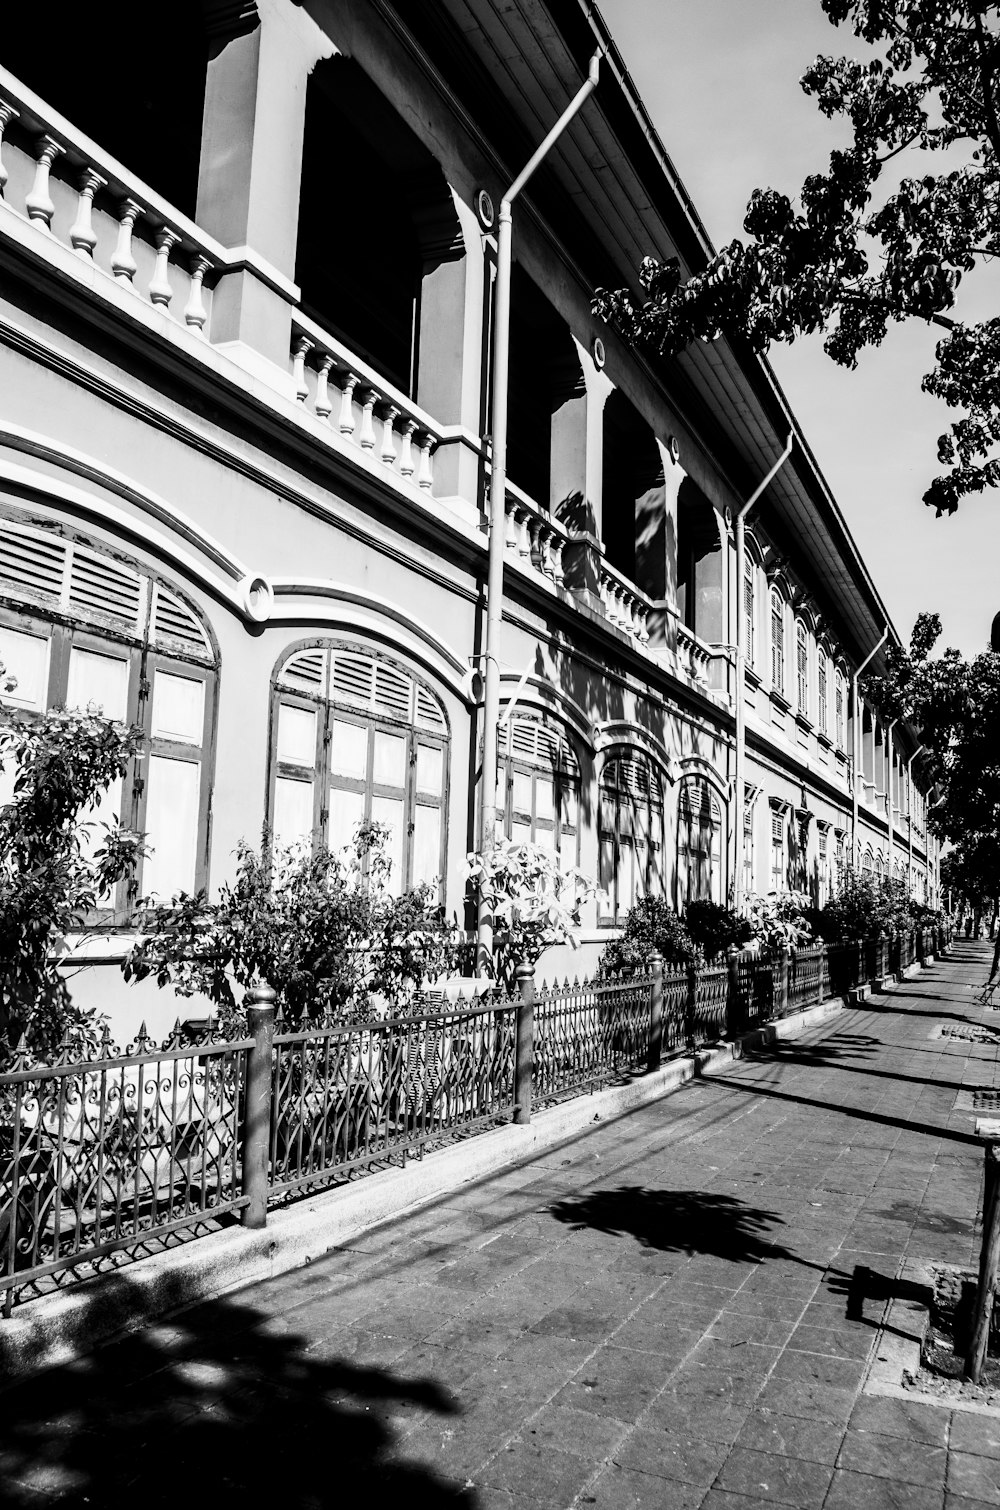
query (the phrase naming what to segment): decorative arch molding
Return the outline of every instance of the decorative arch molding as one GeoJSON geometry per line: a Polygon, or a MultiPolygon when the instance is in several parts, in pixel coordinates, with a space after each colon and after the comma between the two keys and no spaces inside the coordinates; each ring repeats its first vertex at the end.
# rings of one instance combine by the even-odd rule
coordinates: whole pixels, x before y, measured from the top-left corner
{"type": "Polygon", "coordinates": [[[674,762],[676,773],[675,779],[679,782],[687,778],[703,778],[716,792],[725,804],[729,801],[731,783],[724,780],[706,758],[694,755],[687,755],[674,762]]]}
{"type": "Polygon", "coordinates": [[[22,495],[33,496],[55,509],[105,525],[110,524],[117,533],[132,536],[193,577],[211,594],[223,600],[240,615],[254,622],[266,621],[270,592],[266,577],[251,570],[246,564],[170,502],[154,492],[141,488],[125,475],[84,453],[55,443],[48,438],[19,426],[0,425],[0,445],[55,467],[64,472],[91,483],[127,503],[165,530],[165,534],[137,530],[134,518],[88,490],[30,470],[0,456],[0,480],[22,495]]]}
{"type": "Polygon", "coordinates": [[[677,771],[678,763],[670,754],[663,742],[639,724],[629,720],[616,720],[599,723],[595,727],[595,740],[594,747],[597,753],[606,753],[612,749],[638,745],[654,758],[662,769],[668,781],[672,783],[678,779],[677,771]]]}
{"type": "Polygon", "coordinates": [[[755,568],[763,568],[765,563],[765,557],[769,547],[758,542],[751,529],[747,529],[745,533],[745,548],[747,559],[751,561],[755,568]]]}
{"type": "Polygon", "coordinates": [[[409,655],[445,684],[470,707],[475,701],[472,685],[474,673],[455,653],[445,640],[427,625],[389,600],[352,585],[319,578],[275,577],[270,580],[274,595],[274,607],[270,620],[271,624],[312,624],[348,628],[368,634],[409,655]]]}
{"type": "MultiPolygon", "coordinates": [[[[529,706],[548,714],[571,728],[592,755],[596,751],[595,730],[581,706],[571,697],[540,676],[529,676],[525,681],[517,697],[517,707],[529,706]]],[[[521,675],[515,671],[500,672],[501,695],[505,688],[517,687],[522,681],[521,675]]],[[[506,703],[510,702],[509,690],[506,703]]]]}

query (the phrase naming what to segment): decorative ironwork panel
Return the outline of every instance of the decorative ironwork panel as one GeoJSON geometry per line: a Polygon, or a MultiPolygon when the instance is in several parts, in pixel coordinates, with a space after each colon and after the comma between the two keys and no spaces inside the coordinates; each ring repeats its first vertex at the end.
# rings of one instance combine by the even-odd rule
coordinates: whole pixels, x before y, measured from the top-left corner
{"type": "Polygon", "coordinates": [[[673,969],[670,974],[664,973],[663,980],[662,1033],[661,1047],[664,1054],[682,1052],[686,1046],[686,1029],[685,1025],[688,991],[688,977],[686,969],[673,969]]]}
{"type": "Polygon", "coordinates": [[[507,1115],[512,1108],[516,1003],[506,997],[472,1007],[459,1006],[397,1018],[351,1025],[334,1024],[275,1034],[269,1179],[272,1190],[286,1191],[328,1177],[335,1171],[378,1161],[396,1150],[413,1150],[450,1131],[507,1115]]]}
{"type": "MultiPolygon", "coordinates": [[[[541,1099],[584,1086],[596,1084],[625,1072],[645,1067],[648,1052],[652,977],[647,975],[569,983],[541,988],[535,1001],[533,1091],[541,1099]]],[[[670,1043],[677,1030],[672,1025],[674,1014],[667,1007],[667,985],[664,981],[664,1043],[670,1043]]]]}
{"type": "Polygon", "coordinates": [[[798,1011],[821,1002],[825,997],[825,950],[821,946],[796,950],[791,959],[789,977],[789,1012],[798,1011]]]}
{"type": "Polygon", "coordinates": [[[858,947],[854,942],[827,946],[827,963],[829,975],[829,989],[833,996],[846,996],[849,990],[858,984],[858,947]]]}
{"type": "Polygon", "coordinates": [[[697,978],[693,1027],[694,1045],[723,1039],[727,1034],[729,990],[729,972],[727,966],[700,969],[697,978]]]}
{"type": "Polygon", "coordinates": [[[249,1041],[221,1042],[211,1030],[183,1045],[177,1032],[158,1050],[143,1031],[122,1055],[106,1036],[98,1057],[39,1066],[26,1063],[23,1053],[0,1079],[0,1251],[6,1315],[17,1298],[29,1298],[43,1278],[55,1283],[65,1271],[243,1206],[240,1179],[243,1089],[249,1041]]]}

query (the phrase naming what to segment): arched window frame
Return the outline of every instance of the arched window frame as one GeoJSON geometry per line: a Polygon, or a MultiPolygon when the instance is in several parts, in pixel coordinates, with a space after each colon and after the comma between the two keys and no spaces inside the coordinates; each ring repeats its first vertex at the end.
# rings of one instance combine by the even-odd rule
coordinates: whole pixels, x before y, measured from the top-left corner
{"type": "Polygon", "coordinates": [[[391,657],[362,640],[342,637],[320,637],[295,643],[283,652],[272,675],[267,814],[276,843],[302,842],[339,848],[350,843],[360,821],[386,822],[393,832],[388,851],[393,865],[390,885],[398,893],[421,882],[437,883],[438,896],[443,900],[446,863],[451,734],[447,713],[438,691],[401,659],[391,657]],[[404,711],[402,700],[404,686],[409,707],[404,711]]]}
{"type": "Polygon", "coordinates": [[[820,734],[828,738],[830,731],[830,701],[831,663],[827,646],[818,642],[817,649],[817,727],[820,734]]]}
{"type": "Polygon", "coordinates": [[[541,716],[514,714],[500,730],[497,807],[502,836],[514,842],[530,842],[556,852],[564,869],[578,866],[580,851],[580,819],[581,767],[575,748],[564,730],[541,716]]]}
{"type": "Polygon", "coordinates": [[[646,752],[634,746],[624,746],[607,751],[599,775],[599,883],[605,895],[599,903],[599,921],[606,926],[619,926],[638,895],[664,895],[664,772],[646,752]]]}
{"type": "Polygon", "coordinates": [[[796,676],[796,712],[803,717],[808,717],[810,712],[809,639],[809,630],[803,618],[798,615],[795,620],[796,676]]]}
{"type": "Polygon", "coordinates": [[[746,665],[756,670],[757,652],[756,612],[757,606],[757,580],[758,564],[748,545],[745,553],[741,611],[743,615],[746,665]]]}
{"type": "Polygon", "coordinates": [[[722,885],[724,815],[718,794],[704,777],[687,776],[679,787],[677,803],[677,907],[680,912],[693,900],[707,899],[721,901],[722,885]]]}
{"type": "Polygon", "coordinates": [[[785,615],[785,600],[777,587],[772,587],[769,596],[771,686],[775,693],[784,697],[786,688],[785,615]]]}
{"type": "MultiPolygon", "coordinates": [[[[91,925],[126,926],[139,896],[154,896],[164,903],[180,892],[195,893],[208,885],[209,834],[220,655],[213,631],[199,608],[175,581],[98,538],[14,508],[0,510],[0,658],[18,683],[0,702],[31,718],[57,706],[99,706],[108,718],[142,727],[146,738],[137,758],[85,818],[96,826],[80,836],[85,851],[102,843],[101,822],[118,822],[147,835],[146,854],[140,857],[131,883],[121,881],[90,918],[91,925]]],[[[9,800],[15,774],[7,769],[1,777],[0,801],[9,800]]]]}
{"type": "Polygon", "coordinates": [[[769,806],[770,834],[769,839],[769,890],[773,892],[782,892],[788,889],[787,871],[788,865],[787,825],[790,810],[787,804],[776,799],[771,799],[769,806]]]}
{"type": "Polygon", "coordinates": [[[847,686],[846,677],[842,668],[837,666],[835,672],[835,723],[834,736],[837,749],[845,752],[847,745],[847,686]]]}

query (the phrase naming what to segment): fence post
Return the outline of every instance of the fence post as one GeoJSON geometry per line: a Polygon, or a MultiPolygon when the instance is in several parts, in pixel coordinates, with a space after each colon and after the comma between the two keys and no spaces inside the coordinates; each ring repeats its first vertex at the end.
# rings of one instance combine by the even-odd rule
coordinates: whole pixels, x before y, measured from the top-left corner
{"type": "Polygon", "coordinates": [[[658,1070],[661,1062],[662,1040],[663,981],[664,965],[663,956],[655,949],[648,958],[651,975],[649,1040],[648,1044],[647,1071],[658,1070]]]}
{"type": "Polygon", "coordinates": [[[925,947],[925,933],[922,926],[917,929],[916,937],[918,962],[921,968],[926,968],[925,947]]]}
{"type": "Polygon", "coordinates": [[[780,1018],[784,1017],[788,1013],[791,956],[789,947],[787,943],[782,943],[778,948],[776,963],[777,968],[774,974],[774,1009],[775,1017],[780,1018]]]}
{"type": "Polygon", "coordinates": [[[242,1193],[248,1200],[241,1214],[242,1224],[249,1228],[262,1229],[266,1223],[272,1092],[272,1057],[276,994],[269,984],[262,983],[249,991],[246,998],[248,1033],[254,1041],[247,1057],[241,1181],[242,1193]]]}
{"type": "Polygon", "coordinates": [[[739,974],[740,950],[734,943],[726,948],[726,957],[728,973],[728,999],[727,1022],[729,1036],[736,1036],[747,1027],[747,1023],[741,1018],[741,1008],[739,974]]]}
{"type": "Polygon", "coordinates": [[[516,974],[519,996],[516,1019],[514,1097],[514,1124],[527,1125],[531,1119],[534,1030],[535,984],[533,966],[523,960],[517,967],[516,974]]]}
{"type": "Polygon", "coordinates": [[[830,993],[829,988],[829,976],[827,946],[825,942],[820,944],[819,954],[819,967],[817,979],[817,1000],[815,1004],[819,1005],[826,1001],[830,993]]]}
{"type": "Polygon", "coordinates": [[[694,1053],[696,1048],[695,1035],[695,1025],[697,1005],[698,972],[696,966],[690,962],[687,967],[687,993],[685,1007],[685,1034],[688,1051],[694,1053]]]}
{"type": "Polygon", "coordinates": [[[1000,1253],[1000,1121],[993,1119],[978,1119],[975,1132],[985,1140],[985,1174],[983,1220],[983,1239],[971,1339],[966,1364],[965,1375],[972,1383],[979,1384],[987,1351],[1000,1253]]]}

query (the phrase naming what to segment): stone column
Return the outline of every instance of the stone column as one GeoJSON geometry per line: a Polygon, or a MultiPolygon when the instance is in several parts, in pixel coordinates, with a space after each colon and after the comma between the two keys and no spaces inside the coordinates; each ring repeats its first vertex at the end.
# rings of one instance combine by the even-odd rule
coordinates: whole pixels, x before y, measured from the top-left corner
{"type": "Polygon", "coordinates": [[[565,586],[584,602],[600,613],[599,574],[603,549],[601,544],[603,471],[603,410],[613,385],[602,369],[598,368],[591,353],[574,337],[580,368],[579,381],[567,387],[565,398],[552,415],[550,462],[550,511],[570,530],[570,541],[563,558],[565,586]]]}
{"type": "Polygon", "coordinates": [[[210,0],[206,5],[210,53],[207,76],[196,221],[228,248],[247,250],[247,263],[220,279],[213,296],[212,342],[239,345],[285,368],[289,360],[291,306],[297,299],[294,280],[307,80],[316,63],[337,51],[303,9],[277,0],[248,0],[241,4],[210,0]]]}

